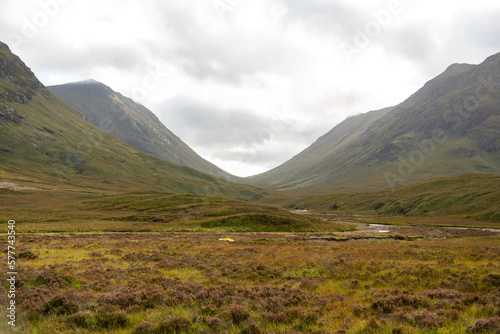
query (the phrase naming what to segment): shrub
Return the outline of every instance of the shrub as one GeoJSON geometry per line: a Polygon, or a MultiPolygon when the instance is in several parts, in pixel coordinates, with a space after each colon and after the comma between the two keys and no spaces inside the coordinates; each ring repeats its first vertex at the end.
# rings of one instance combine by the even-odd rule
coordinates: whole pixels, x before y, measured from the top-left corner
{"type": "Polygon", "coordinates": [[[18,256],[19,259],[33,260],[38,258],[38,255],[30,251],[23,251],[25,252],[20,252],[18,256]]]}
{"type": "Polygon", "coordinates": [[[250,317],[250,315],[248,311],[244,306],[240,305],[232,305],[229,311],[229,315],[234,324],[239,324],[246,320],[250,317]]]}
{"type": "Polygon", "coordinates": [[[113,305],[118,306],[122,309],[124,309],[134,305],[138,305],[140,297],[138,293],[135,292],[128,289],[124,289],[104,296],[100,301],[101,305],[113,305]]]}
{"type": "Polygon", "coordinates": [[[67,318],[67,322],[71,325],[81,328],[87,329],[92,327],[93,323],[93,315],[88,312],[80,312],[70,316],[67,318]]]}
{"type": "Polygon", "coordinates": [[[60,275],[52,271],[45,269],[45,270],[38,274],[34,281],[35,285],[45,285],[49,286],[54,284],[57,283],[62,283],[62,279],[61,279],[60,275]]]}
{"type": "Polygon", "coordinates": [[[149,290],[145,292],[142,292],[140,298],[141,302],[140,302],[143,307],[146,308],[154,308],[160,305],[162,305],[165,299],[164,293],[161,290],[157,289],[152,289],[154,290],[149,290]]]}
{"type": "Polygon", "coordinates": [[[450,310],[441,310],[437,312],[438,315],[443,317],[449,320],[455,321],[460,320],[460,314],[457,310],[453,309],[448,309],[450,310]]]}
{"type": "Polygon", "coordinates": [[[480,333],[491,332],[495,331],[495,333],[499,333],[500,331],[500,317],[492,317],[494,318],[486,319],[488,320],[482,319],[478,320],[474,325],[467,328],[467,332],[470,333],[480,333]]]}
{"type": "Polygon", "coordinates": [[[359,280],[355,279],[354,279],[347,283],[348,288],[352,289],[356,289],[360,288],[361,285],[359,280]]]}
{"type": "Polygon", "coordinates": [[[57,295],[52,299],[44,304],[43,311],[44,314],[48,314],[67,315],[77,313],[79,308],[78,305],[71,301],[68,301],[65,296],[61,295],[57,295]]]}
{"type": "Polygon", "coordinates": [[[263,319],[274,324],[280,324],[288,322],[286,316],[284,312],[279,312],[275,313],[271,312],[267,312],[262,315],[263,319]]]}
{"type": "Polygon", "coordinates": [[[125,312],[121,311],[122,312],[104,313],[98,313],[96,316],[96,325],[101,328],[105,329],[124,328],[129,325],[129,320],[125,312]]]}
{"type": "Polygon", "coordinates": [[[220,318],[216,317],[211,317],[206,320],[207,325],[212,332],[217,333],[219,332],[219,328],[220,328],[222,324],[222,320],[220,318]]]}
{"type": "Polygon", "coordinates": [[[389,296],[382,298],[377,299],[373,301],[371,305],[372,309],[378,312],[389,313],[395,312],[397,308],[403,307],[405,306],[413,308],[417,308],[421,306],[427,306],[429,301],[425,298],[418,296],[411,295],[405,294],[399,294],[394,296],[389,296]]]}
{"type": "Polygon", "coordinates": [[[240,334],[261,334],[262,332],[254,322],[253,321],[251,322],[245,326],[244,327],[239,333],[240,334]]]}
{"type": "Polygon", "coordinates": [[[444,318],[439,316],[433,312],[425,311],[414,311],[409,316],[409,322],[413,325],[417,326],[421,328],[438,328],[442,326],[444,322],[444,318]]]}
{"type": "Polygon", "coordinates": [[[148,334],[153,333],[153,330],[154,326],[152,323],[144,321],[136,325],[134,328],[133,334],[148,334]]]}
{"type": "Polygon", "coordinates": [[[500,287],[500,274],[489,274],[482,279],[483,283],[490,285],[494,287],[500,287]]]}

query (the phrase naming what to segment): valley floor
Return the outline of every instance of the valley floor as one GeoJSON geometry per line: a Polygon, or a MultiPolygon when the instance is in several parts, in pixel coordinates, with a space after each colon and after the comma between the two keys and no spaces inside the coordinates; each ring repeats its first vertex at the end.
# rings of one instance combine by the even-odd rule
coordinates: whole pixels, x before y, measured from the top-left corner
{"type": "MultiPolygon", "coordinates": [[[[18,325],[15,332],[24,333],[322,333],[493,333],[500,327],[500,233],[485,230],[402,225],[382,226],[356,222],[356,230],[341,232],[105,232],[18,233],[18,325]],[[219,240],[230,237],[234,242],[219,240]]],[[[2,306],[7,302],[7,285],[2,283],[0,298],[2,306]]],[[[8,332],[5,318],[0,325],[0,333],[8,332]]]]}

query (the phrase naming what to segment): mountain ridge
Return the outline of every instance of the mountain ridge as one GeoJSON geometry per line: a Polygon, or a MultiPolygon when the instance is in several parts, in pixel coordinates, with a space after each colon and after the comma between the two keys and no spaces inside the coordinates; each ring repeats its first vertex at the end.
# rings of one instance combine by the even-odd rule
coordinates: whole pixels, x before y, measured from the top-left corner
{"type": "Polygon", "coordinates": [[[490,172],[496,174],[500,172],[500,53],[489,57],[479,65],[461,64],[452,65],[398,105],[389,108],[385,114],[375,119],[362,131],[354,132],[348,143],[342,146],[335,137],[349,127],[349,123],[359,122],[368,115],[375,115],[378,111],[373,111],[346,119],[319,139],[330,139],[325,145],[332,154],[326,155],[318,148],[317,141],[289,161],[270,171],[244,179],[249,184],[258,185],[269,184],[273,188],[282,190],[301,189],[305,191],[318,191],[322,192],[339,191],[375,190],[424,180],[435,177],[455,176],[460,174],[490,172]],[[423,144],[433,148],[427,155],[421,148],[423,144]],[[290,171],[291,164],[301,165],[301,169],[290,171]],[[469,152],[471,156],[462,156],[464,152],[469,152]],[[416,163],[409,165],[409,159],[416,163]],[[401,165],[406,164],[406,171],[401,165]]]}
{"type": "Polygon", "coordinates": [[[154,113],[144,106],[115,91],[108,86],[93,79],[47,87],[51,92],[73,107],[82,112],[88,120],[103,130],[117,137],[145,153],[150,154],[182,166],[187,166],[209,174],[229,180],[235,180],[236,177],[224,171],[201,157],[163,124],[154,113]]]}
{"type": "Polygon", "coordinates": [[[265,195],[266,191],[251,186],[239,185],[198,171],[186,166],[180,166],[156,157],[144,153],[100,129],[90,122],[83,119],[83,114],[55,96],[39,82],[34,74],[19,57],[13,54],[6,44],[0,42],[0,131],[0,181],[16,185],[76,192],[106,193],[110,194],[131,191],[160,191],[172,193],[185,193],[203,196],[223,196],[245,200],[252,200],[265,195]]]}

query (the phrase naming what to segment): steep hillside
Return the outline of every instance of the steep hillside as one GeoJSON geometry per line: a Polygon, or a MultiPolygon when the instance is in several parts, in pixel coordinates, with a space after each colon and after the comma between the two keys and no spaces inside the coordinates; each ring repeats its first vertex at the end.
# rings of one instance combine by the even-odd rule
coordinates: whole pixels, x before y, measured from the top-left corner
{"type": "Polygon", "coordinates": [[[98,191],[99,190],[120,192],[139,189],[189,193],[204,195],[221,195],[244,199],[262,196],[262,191],[251,187],[238,185],[200,172],[185,166],[179,166],[161,159],[143,153],[90,123],[79,111],[71,107],[50,93],[36,78],[29,68],[16,56],[11,53],[7,45],[0,43],[0,182],[32,187],[98,191]]]}
{"type": "Polygon", "coordinates": [[[385,109],[374,111],[359,115],[350,117],[345,120],[336,127],[320,138],[314,143],[298,155],[276,168],[265,173],[247,178],[246,181],[250,183],[279,187],[286,185],[286,188],[304,187],[316,183],[324,177],[330,175],[331,171],[327,170],[321,170],[321,163],[326,160],[335,155],[335,153],[346,147],[366,131],[371,124],[388,113],[393,108],[385,108],[385,109]]]}
{"type": "Polygon", "coordinates": [[[428,83],[405,101],[394,107],[349,118],[338,125],[315,143],[288,162],[268,172],[246,179],[249,184],[268,184],[277,189],[291,189],[304,188],[312,192],[351,191],[389,188],[436,177],[460,175],[466,173],[500,173],[500,53],[489,58],[479,65],[457,64],[451,66],[443,73],[428,83]]]}
{"type": "Polygon", "coordinates": [[[201,157],[179,138],[163,125],[154,113],[145,107],[118,93],[102,83],[92,80],[47,87],[51,92],[62,100],[83,113],[86,119],[105,131],[115,136],[145,153],[150,154],[182,166],[187,166],[209,174],[229,180],[234,177],[201,157]]]}

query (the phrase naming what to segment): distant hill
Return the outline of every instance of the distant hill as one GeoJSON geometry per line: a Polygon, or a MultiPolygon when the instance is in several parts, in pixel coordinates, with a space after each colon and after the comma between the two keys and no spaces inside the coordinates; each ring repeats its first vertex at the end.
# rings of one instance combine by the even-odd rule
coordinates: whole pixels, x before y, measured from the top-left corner
{"type": "Polygon", "coordinates": [[[358,191],[391,188],[436,177],[454,176],[469,173],[500,173],[500,53],[490,57],[479,65],[453,64],[443,73],[427,83],[407,100],[396,106],[348,118],[295,157],[270,171],[244,179],[249,184],[270,186],[277,189],[301,189],[306,192],[358,191]]]}
{"type": "Polygon", "coordinates": [[[209,174],[229,180],[236,178],[202,158],[178,137],[169,130],[150,110],[117,92],[113,91],[110,87],[94,80],[85,81],[47,87],[51,92],[62,100],[83,113],[86,119],[105,131],[115,136],[145,153],[150,154],[182,166],[187,166],[209,174]]]}
{"type": "Polygon", "coordinates": [[[170,192],[206,195],[218,195],[249,200],[263,196],[264,191],[256,188],[232,183],[185,166],[180,166],[156,157],[144,153],[115,137],[103,131],[85,119],[84,115],[55,96],[41,84],[32,72],[18,57],[11,53],[7,45],[0,42],[0,182],[23,186],[65,189],[75,191],[117,193],[139,190],[157,190],[170,192]]]}

